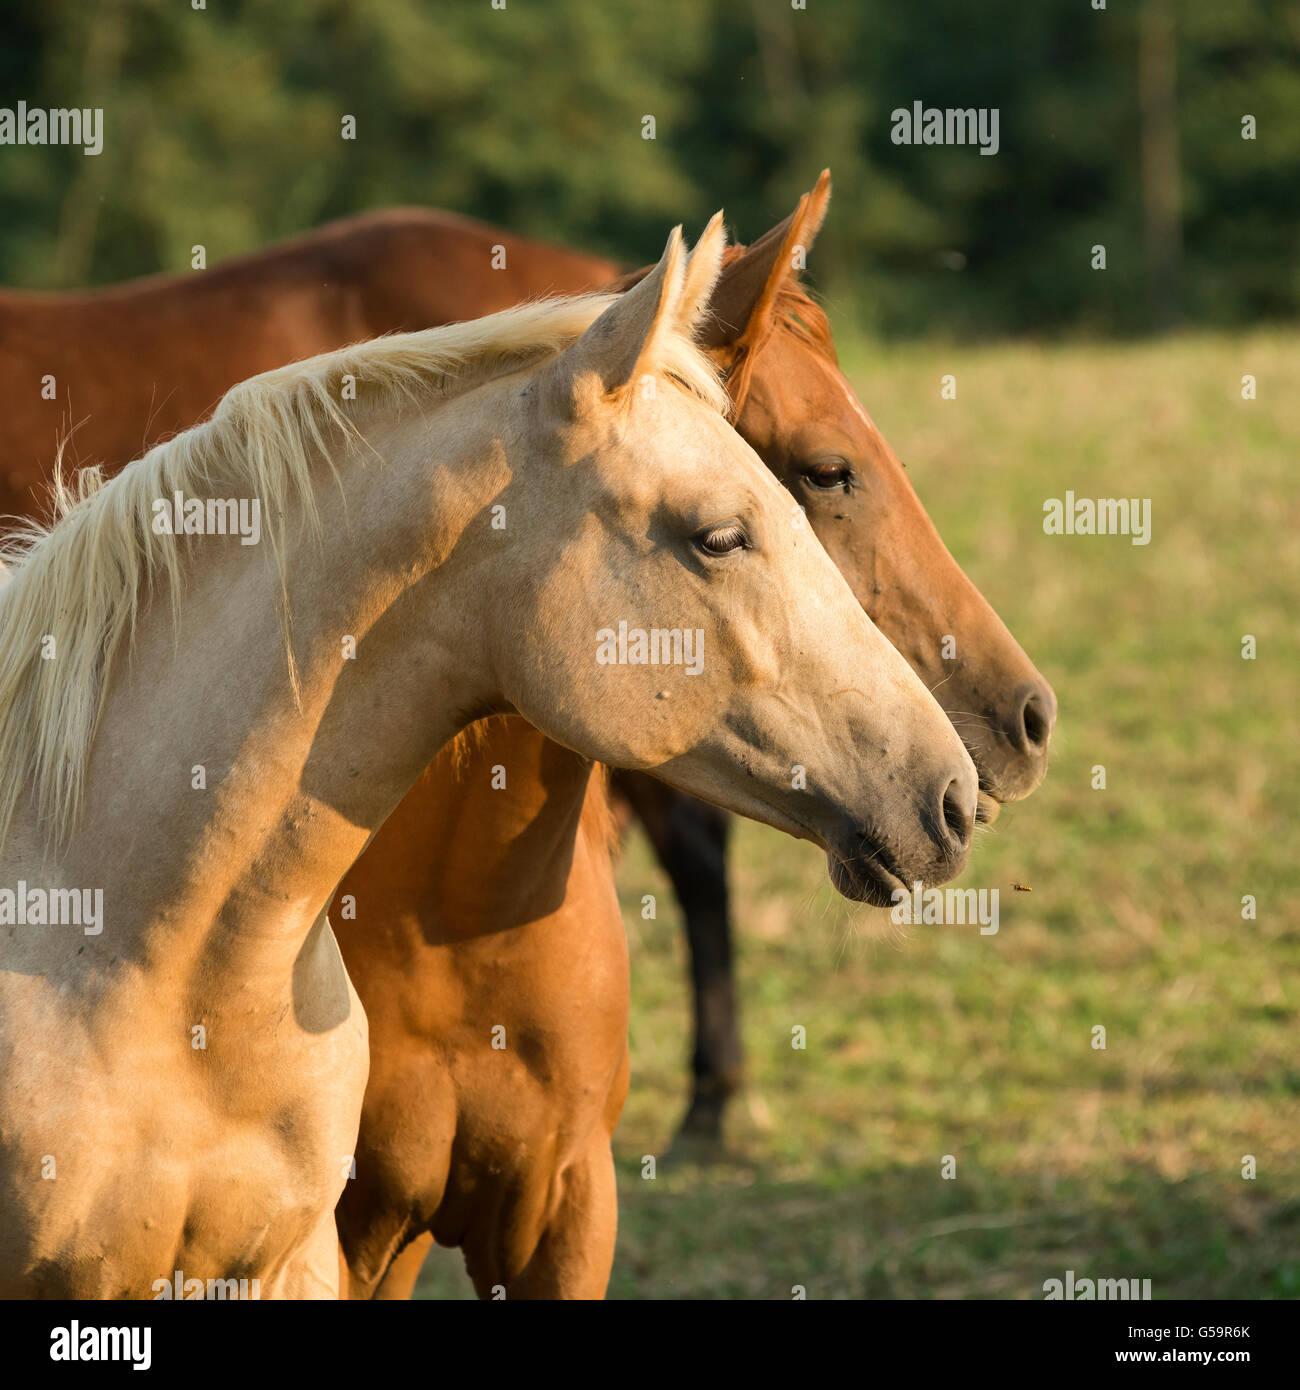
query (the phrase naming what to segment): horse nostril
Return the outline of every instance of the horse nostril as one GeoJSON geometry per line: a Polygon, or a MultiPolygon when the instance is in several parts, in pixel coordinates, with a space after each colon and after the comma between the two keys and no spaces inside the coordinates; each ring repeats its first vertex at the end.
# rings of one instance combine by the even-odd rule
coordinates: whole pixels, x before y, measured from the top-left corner
{"type": "Polygon", "coordinates": [[[943,798],[943,817],[951,835],[957,842],[963,854],[969,849],[975,818],[975,802],[970,793],[970,789],[955,777],[948,785],[943,798]]]}
{"type": "Polygon", "coordinates": [[[1013,742],[1027,753],[1040,754],[1045,752],[1054,726],[1056,710],[1055,699],[1049,690],[1030,690],[1024,697],[1020,710],[1019,725],[1013,742]]]}
{"type": "Polygon", "coordinates": [[[1022,713],[1022,719],[1027,740],[1031,746],[1038,747],[1046,743],[1048,735],[1048,725],[1045,717],[1040,711],[1036,702],[1032,698],[1026,705],[1022,713]]]}

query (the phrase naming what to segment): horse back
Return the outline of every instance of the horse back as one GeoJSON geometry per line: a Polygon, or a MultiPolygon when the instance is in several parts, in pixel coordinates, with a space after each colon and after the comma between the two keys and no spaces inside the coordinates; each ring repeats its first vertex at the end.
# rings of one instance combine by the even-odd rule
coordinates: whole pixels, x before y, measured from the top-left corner
{"type": "Polygon", "coordinates": [[[431,210],[398,208],[348,218],[287,242],[198,271],[156,276],[84,293],[0,292],[0,372],[7,383],[8,427],[0,438],[0,513],[25,515],[40,510],[41,491],[66,438],[65,467],[101,463],[111,473],[161,440],[202,420],[231,386],[261,372],[380,334],[431,327],[507,308],[526,298],[599,288],[618,272],[613,263],[516,236],[465,218],[431,210]]]}

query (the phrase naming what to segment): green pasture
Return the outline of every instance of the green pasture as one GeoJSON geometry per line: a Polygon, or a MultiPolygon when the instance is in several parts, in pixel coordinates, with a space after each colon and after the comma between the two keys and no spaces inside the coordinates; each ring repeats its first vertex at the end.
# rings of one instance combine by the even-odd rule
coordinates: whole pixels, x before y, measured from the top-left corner
{"type": "MultiPolygon", "coordinates": [[[[834,897],[818,852],[749,823],[738,827],[732,855],[751,1093],[736,1104],[721,1162],[667,1153],[684,1102],[688,1023],[682,935],[669,891],[641,839],[631,841],[619,874],[633,963],[632,1090],[617,1140],[622,1226],[610,1295],[619,1298],[789,1298],[797,1284],[812,1298],[1036,1298],[1049,1277],[1151,1278],[1154,1297],[1300,1297],[1300,866],[1300,672],[1296,636],[1300,581],[1300,335],[1275,332],[1102,346],[859,347],[845,353],[846,371],[898,452],[950,546],[1058,691],[1060,716],[1047,783],[982,835],[962,886],[1001,889],[1000,933],[953,927],[904,927],[834,897]],[[1066,494],[1152,498],[1152,542],[1043,534],[1042,502],[1066,494]],[[658,920],[641,920],[640,897],[657,894],[658,920]],[[956,376],[957,400],[940,400],[943,374],[956,376]],[[1242,660],[1243,635],[1257,638],[1257,659],[1242,660]],[[1242,920],[1244,894],[1256,897],[1257,920],[1242,920]],[[1245,374],[1257,379],[1257,400],[1241,399],[1245,374]],[[790,1046],[794,1026],[807,1029],[806,1051],[790,1046]],[[658,1157],[654,1180],[642,1177],[644,1155],[658,1157]],[[1243,1179],[1243,1155],[1254,1155],[1257,1177],[1243,1179]]],[[[425,1268],[422,1294],[469,1296],[457,1255],[439,1251],[425,1268]]]]}

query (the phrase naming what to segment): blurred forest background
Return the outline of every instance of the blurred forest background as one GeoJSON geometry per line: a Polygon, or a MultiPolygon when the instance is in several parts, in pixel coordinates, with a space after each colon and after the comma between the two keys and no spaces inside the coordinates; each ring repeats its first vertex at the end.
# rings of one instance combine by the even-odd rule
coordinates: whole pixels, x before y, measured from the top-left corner
{"type": "Polygon", "coordinates": [[[657,254],[672,222],[697,228],[720,203],[742,239],[762,232],[830,165],[837,197],[812,267],[820,286],[833,292],[839,324],[879,335],[1133,334],[1180,323],[1220,327],[1295,317],[1300,297],[1300,4],[1279,0],[1065,0],[929,0],[923,9],[871,0],[683,0],[619,5],[605,0],[400,0],[51,0],[39,5],[3,0],[0,105],[103,107],[104,153],[9,146],[0,151],[0,284],[60,289],[190,266],[190,246],[203,243],[210,263],[345,214],[397,202],[447,207],[535,236],[641,263],[657,254]],[[937,107],[998,107],[1001,151],[891,144],[890,110],[918,101],[937,107]],[[1091,269],[1093,245],[1106,246],[1106,273],[1091,269]],[[356,140],[341,138],[342,116],[356,117],[356,140]],[[655,116],[656,139],[642,139],[643,116],[655,116]],[[1256,139],[1242,139],[1246,115],[1256,119],[1256,139]]]}

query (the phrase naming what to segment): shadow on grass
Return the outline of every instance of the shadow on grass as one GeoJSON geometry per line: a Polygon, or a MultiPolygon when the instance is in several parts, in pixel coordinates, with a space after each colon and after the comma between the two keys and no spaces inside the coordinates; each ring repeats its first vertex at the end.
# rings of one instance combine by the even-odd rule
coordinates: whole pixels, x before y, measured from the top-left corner
{"type": "Polygon", "coordinates": [[[899,1167],[872,1173],[839,1173],[823,1184],[771,1182],[743,1164],[666,1170],[653,1182],[641,1179],[639,1166],[620,1165],[621,1215],[619,1250],[609,1295],[618,1298],[789,1298],[800,1284],[809,1298],[1042,1298],[1044,1281],[1074,1269],[1077,1278],[1150,1278],[1154,1299],[1300,1297],[1300,1200],[1286,1201],[1254,1181],[1200,1172],[1174,1183],[1141,1168],[1114,1182],[975,1176],[968,1166],[955,1180],[940,1179],[937,1164],[924,1170],[899,1167]]]}
{"type": "MultiPolygon", "coordinates": [[[[1044,1282],[1073,1270],[1076,1278],[1151,1279],[1153,1298],[1300,1298],[1300,1200],[1282,1198],[1259,1182],[1201,1172],[1174,1183],[1143,1167],[1116,1181],[993,1177],[965,1170],[956,1180],[941,1180],[935,1167],[832,1174],[822,1184],[770,1181],[742,1160],[702,1166],[680,1161],[662,1166],[655,1180],[642,1179],[640,1164],[619,1162],[620,1237],[609,1297],[623,1299],[790,1299],[799,1285],[810,1299],[1041,1299],[1044,1282]]],[[[436,1251],[425,1266],[417,1297],[471,1297],[458,1252],[436,1251]]]]}

